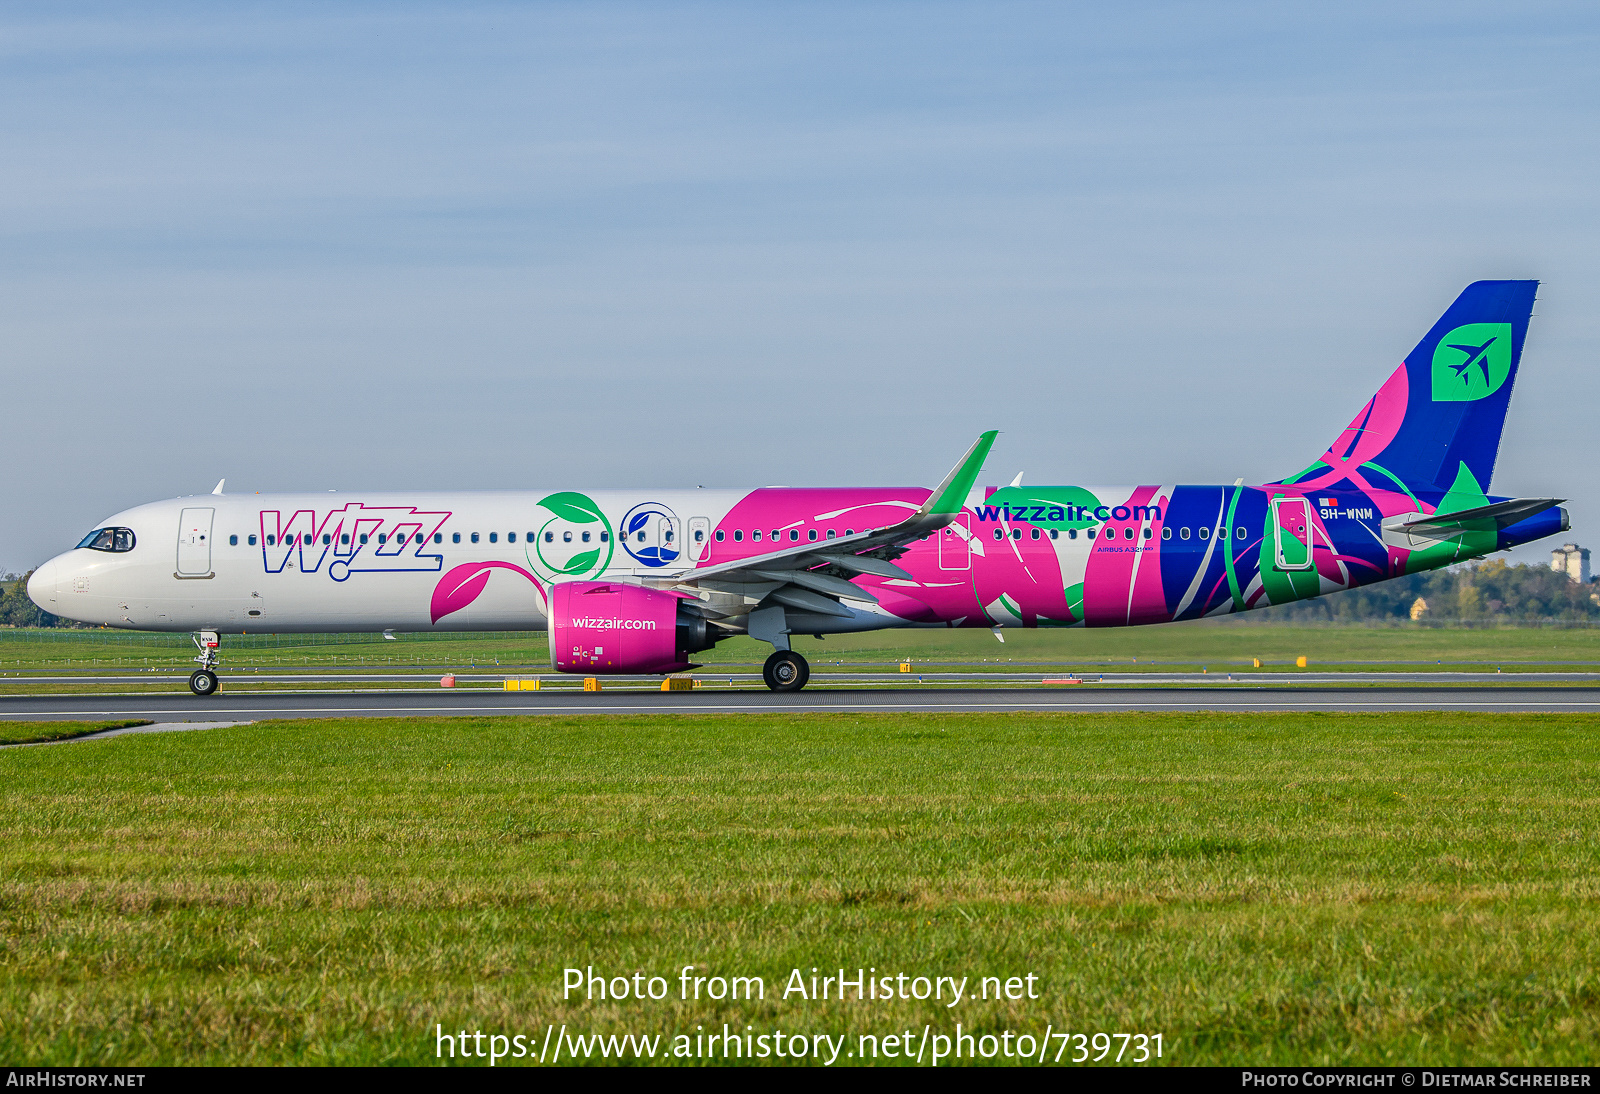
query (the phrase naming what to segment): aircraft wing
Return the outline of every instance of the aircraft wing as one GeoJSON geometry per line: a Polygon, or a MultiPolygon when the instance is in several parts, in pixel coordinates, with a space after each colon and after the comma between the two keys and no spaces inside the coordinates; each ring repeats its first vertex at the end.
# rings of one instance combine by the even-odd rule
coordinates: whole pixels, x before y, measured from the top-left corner
{"type": "Polygon", "coordinates": [[[841,616],[854,614],[839,602],[841,598],[876,603],[874,596],[851,581],[862,574],[909,579],[911,575],[893,563],[917,539],[946,526],[958,516],[999,431],[984,432],[915,512],[897,524],[820,542],[805,542],[780,550],[647,581],[652,586],[696,594],[704,614],[713,619],[747,612],[750,598],[773,601],[792,608],[841,616]]]}

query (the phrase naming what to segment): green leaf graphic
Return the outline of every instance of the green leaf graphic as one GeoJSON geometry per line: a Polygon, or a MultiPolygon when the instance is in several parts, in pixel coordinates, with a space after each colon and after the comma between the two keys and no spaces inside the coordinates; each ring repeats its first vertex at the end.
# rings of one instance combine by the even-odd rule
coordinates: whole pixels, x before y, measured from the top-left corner
{"type": "Polygon", "coordinates": [[[600,553],[599,548],[576,555],[559,572],[570,574],[587,572],[597,561],[600,553]]]}
{"type": "Polygon", "coordinates": [[[602,519],[598,508],[592,500],[580,493],[567,491],[553,494],[543,499],[539,504],[564,519],[576,523],[594,523],[602,519]]]}

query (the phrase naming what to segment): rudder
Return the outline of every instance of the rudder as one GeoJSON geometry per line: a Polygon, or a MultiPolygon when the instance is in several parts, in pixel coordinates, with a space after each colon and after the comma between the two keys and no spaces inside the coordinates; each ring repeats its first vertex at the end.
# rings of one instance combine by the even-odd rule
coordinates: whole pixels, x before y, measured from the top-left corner
{"type": "Polygon", "coordinates": [[[1366,468],[1401,483],[1411,491],[1446,491],[1455,483],[1463,465],[1483,490],[1488,488],[1539,282],[1529,281],[1479,281],[1468,286],[1318,461],[1284,483],[1315,482],[1334,489],[1346,469],[1366,468]]]}

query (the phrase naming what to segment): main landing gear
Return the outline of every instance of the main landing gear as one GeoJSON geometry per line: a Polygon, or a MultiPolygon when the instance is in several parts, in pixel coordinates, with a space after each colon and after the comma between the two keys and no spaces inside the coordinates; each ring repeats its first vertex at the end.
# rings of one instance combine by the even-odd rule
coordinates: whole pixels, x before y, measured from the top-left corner
{"type": "Polygon", "coordinates": [[[200,664],[201,668],[193,673],[189,679],[189,686],[194,696],[205,697],[215,694],[220,686],[215,670],[220,660],[218,649],[220,642],[218,632],[202,631],[193,636],[194,643],[201,653],[193,660],[200,664]]]}
{"type": "Polygon", "coordinates": [[[770,655],[763,666],[763,678],[769,689],[775,692],[792,692],[801,690],[809,680],[809,665],[803,656],[791,650],[779,650],[770,655]]]}

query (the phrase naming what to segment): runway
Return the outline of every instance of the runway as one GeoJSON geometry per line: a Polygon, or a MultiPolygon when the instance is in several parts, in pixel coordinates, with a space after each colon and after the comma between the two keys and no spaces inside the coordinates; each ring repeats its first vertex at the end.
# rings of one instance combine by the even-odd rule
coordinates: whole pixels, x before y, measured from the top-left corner
{"type": "Polygon", "coordinates": [[[1103,688],[1083,685],[1031,688],[809,690],[781,695],[764,690],[714,689],[667,693],[656,691],[586,693],[572,689],[523,692],[488,690],[221,694],[203,699],[187,695],[0,695],[0,720],[151,718],[162,722],[322,718],[693,713],[730,714],[831,712],[923,713],[958,712],[1300,711],[1389,712],[1436,710],[1472,712],[1600,712],[1600,687],[1498,687],[1494,686],[1357,688],[1307,687],[1103,688]]]}

